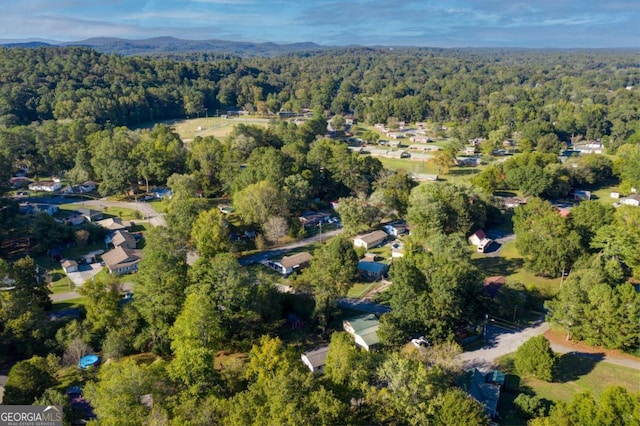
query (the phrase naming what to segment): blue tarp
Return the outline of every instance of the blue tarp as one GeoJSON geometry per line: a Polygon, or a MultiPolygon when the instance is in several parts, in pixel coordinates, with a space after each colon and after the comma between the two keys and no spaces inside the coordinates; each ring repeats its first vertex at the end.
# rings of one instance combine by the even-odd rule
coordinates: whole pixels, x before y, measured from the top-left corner
{"type": "Polygon", "coordinates": [[[79,362],[79,367],[83,369],[86,369],[90,367],[97,366],[99,363],[99,359],[98,355],[93,354],[89,354],[81,358],[79,362]]]}

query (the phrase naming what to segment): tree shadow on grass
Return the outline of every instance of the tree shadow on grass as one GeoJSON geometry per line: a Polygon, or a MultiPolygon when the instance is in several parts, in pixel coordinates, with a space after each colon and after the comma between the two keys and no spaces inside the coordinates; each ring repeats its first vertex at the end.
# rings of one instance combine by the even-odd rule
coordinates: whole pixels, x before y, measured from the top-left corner
{"type": "Polygon", "coordinates": [[[524,259],[517,258],[511,259],[500,257],[482,257],[480,258],[472,259],[472,263],[488,276],[497,276],[501,275],[506,276],[514,274],[521,270],[524,264],[524,259]]]}
{"type": "Polygon", "coordinates": [[[600,361],[604,359],[604,353],[585,353],[573,352],[562,355],[557,362],[554,374],[554,382],[564,383],[577,380],[581,377],[590,373],[600,361]]]}

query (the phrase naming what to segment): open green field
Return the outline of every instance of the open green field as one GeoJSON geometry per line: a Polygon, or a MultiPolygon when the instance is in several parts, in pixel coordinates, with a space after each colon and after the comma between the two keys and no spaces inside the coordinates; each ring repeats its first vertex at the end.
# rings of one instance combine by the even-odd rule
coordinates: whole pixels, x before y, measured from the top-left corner
{"type": "MultiPolygon", "coordinates": [[[[240,117],[223,118],[217,117],[204,117],[191,119],[166,120],[158,122],[171,126],[184,142],[190,142],[194,137],[199,136],[203,137],[208,136],[213,136],[220,139],[229,135],[236,124],[248,124],[266,127],[269,123],[269,119],[248,116],[240,117]]],[[[139,127],[141,128],[151,128],[157,123],[148,123],[139,127]]]]}
{"type": "Polygon", "coordinates": [[[505,389],[501,394],[498,407],[501,418],[500,424],[509,425],[526,425],[526,419],[522,418],[513,401],[522,392],[535,395],[550,402],[570,402],[576,394],[589,390],[593,396],[597,400],[605,389],[611,386],[621,386],[632,392],[640,392],[640,370],[615,365],[588,358],[570,354],[565,354],[560,357],[555,373],[556,377],[552,383],[528,377],[521,377],[517,375],[513,365],[513,354],[502,357],[498,361],[501,369],[506,375],[505,389]]]}
{"type": "Polygon", "coordinates": [[[571,354],[565,354],[560,357],[556,368],[555,379],[552,383],[528,377],[518,377],[513,367],[513,355],[508,355],[500,359],[500,364],[506,374],[511,375],[510,379],[519,380],[520,389],[530,390],[538,396],[549,400],[567,402],[571,401],[575,394],[589,390],[597,400],[605,389],[613,385],[621,386],[632,392],[640,392],[640,370],[634,369],[571,354]]]}

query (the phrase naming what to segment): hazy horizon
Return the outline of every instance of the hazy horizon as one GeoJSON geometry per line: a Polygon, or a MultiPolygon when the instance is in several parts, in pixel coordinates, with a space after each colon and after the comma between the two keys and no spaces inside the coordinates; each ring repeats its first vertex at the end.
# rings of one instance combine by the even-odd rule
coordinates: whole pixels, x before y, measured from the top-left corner
{"type": "Polygon", "coordinates": [[[32,39],[62,43],[100,37],[131,39],[144,39],[158,37],[173,37],[186,40],[223,40],[258,43],[270,42],[281,44],[311,42],[324,46],[362,45],[366,46],[491,47],[553,48],[631,48],[640,46],[640,31],[636,28],[640,18],[640,7],[632,0],[613,0],[605,2],[578,0],[540,0],[536,3],[500,0],[343,0],[309,0],[303,3],[280,0],[152,0],[141,1],[125,0],[100,1],[94,0],[61,0],[54,3],[44,0],[7,0],[0,21],[3,31],[1,39],[16,42],[32,39]]]}

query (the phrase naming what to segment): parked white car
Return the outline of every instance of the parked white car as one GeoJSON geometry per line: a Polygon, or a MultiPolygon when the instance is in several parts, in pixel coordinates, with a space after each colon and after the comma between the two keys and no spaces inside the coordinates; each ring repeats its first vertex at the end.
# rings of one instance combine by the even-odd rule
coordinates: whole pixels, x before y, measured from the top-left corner
{"type": "Polygon", "coordinates": [[[418,348],[422,347],[426,347],[430,346],[430,342],[427,340],[422,336],[421,337],[414,339],[411,340],[411,343],[418,348]]]}

